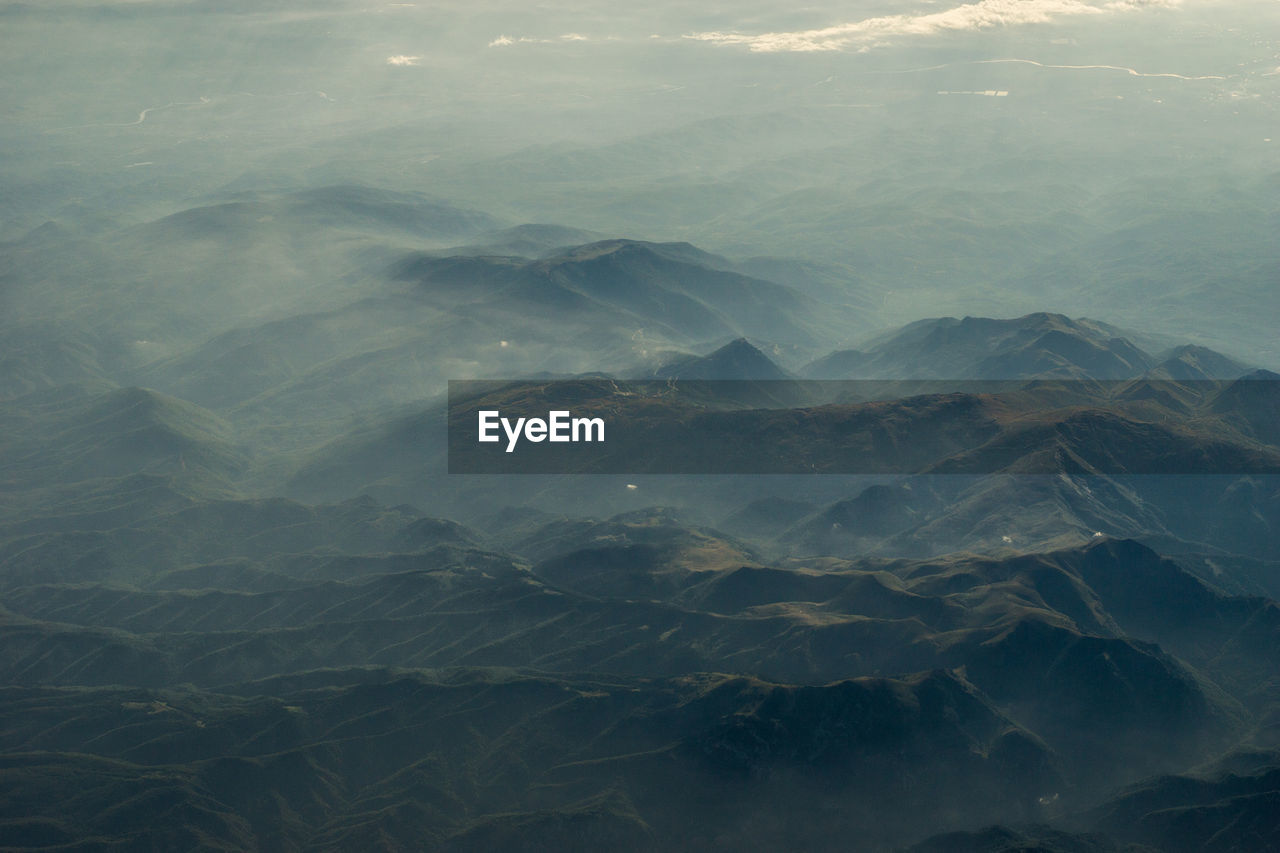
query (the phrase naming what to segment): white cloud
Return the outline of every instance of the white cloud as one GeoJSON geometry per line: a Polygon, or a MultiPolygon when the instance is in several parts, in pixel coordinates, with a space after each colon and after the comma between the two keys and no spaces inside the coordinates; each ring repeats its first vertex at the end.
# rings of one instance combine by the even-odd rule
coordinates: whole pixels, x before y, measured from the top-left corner
{"type": "Polygon", "coordinates": [[[557,39],[547,38],[535,38],[524,36],[513,38],[504,34],[499,36],[488,43],[488,47],[504,47],[516,44],[550,44],[562,42],[577,42],[590,40],[587,36],[573,32],[560,35],[557,39]]]}
{"type": "Polygon", "coordinates": [[[689,34],[685,38],[727,45],[743,45],[754,51],[764,52],[841,50],[852,45],[867,46],[893,37],[930,35],[950,31],[962,31],[1023,24],[1047,23],[1066,16],[1102,15],[1145,8],[1176,6],[1180,0],[1108,0],[1089,2],[1085,0],[979,0],[939,12],[912,15],[907,14],[876,17],[819,29],[753,35],[727,32],[705,32],[689,34]]]}
{"type": "Polygon", "coordinates": [[[395,66],[413,66],[418,65],[421,56],[395,55],[388,57],[386,61],[388,65],[395,66]]]}

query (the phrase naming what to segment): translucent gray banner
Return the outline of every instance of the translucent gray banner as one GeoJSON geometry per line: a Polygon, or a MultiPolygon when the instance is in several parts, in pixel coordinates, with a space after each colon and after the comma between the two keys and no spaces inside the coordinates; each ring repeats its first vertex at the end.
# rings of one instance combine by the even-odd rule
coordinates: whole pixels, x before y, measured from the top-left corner
{"type": "Polygon", "coordinates": [[[1280,473],[1280,381],[1248,378],[1227,381],[1143,379],[1120,381],[1061,380],[1003,381],[871,381],[623,380],[589,377],[546,381],[454,381],[449,383],[448,429],[449,473],[750,474],[940,474],[944,473],[1195,474],[1280,473]]]}

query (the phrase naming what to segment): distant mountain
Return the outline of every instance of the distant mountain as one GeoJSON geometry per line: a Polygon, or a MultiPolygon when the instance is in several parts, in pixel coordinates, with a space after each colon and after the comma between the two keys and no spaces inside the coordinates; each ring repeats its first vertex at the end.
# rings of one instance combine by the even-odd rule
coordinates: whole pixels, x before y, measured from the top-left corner
{"type": "MultiPolygon", "coordinates": [[[[1025,816],[1035,815],[1035,800],[1058,791],[1078,803],[1096,786],[1182,765],[1238,736],[1262,673],[1274,667],[1274,603],[1219,595],[1137,543],[1109,540],[1081,549],[991,559],[974,557],[777,567],[760,564],[713,532],[684,528],[665,513],[630,515],[593,525],[551,523],[528,543],[545,556],[531,571],[510,558],[444,545],[405,555],[297,553],[298,542],[324,540],[314,531],[277,527],[249,552],[238,542],[268,507],[220,505],[185,514],[184,527],[198,520],[203,560],[237,552],[262,561],[293,582],[250,592],[225,585],[232,580],[263,581],[240,572],[186,571],[152,590],[95,582],[19,585],[6,591],[0,663],[10,683],[160,686],[174,679],[210,688],[252,679],[327,680],[315,667],[509,665],[513,660],[545,672],[590,673],[598,680],[679,676],[689,685],[705,682],[707,670],[763,674],[796,687],[763,688],[747,712],[731,701],[690,731],[680,750],[732,779],[803,766],[849,786],[888,744],[911,755],[906,767],[924,767],[936,760],[935,725],[957,714],[980,748],[960,752],[989,759],[1028,784],[1025,816]],[[904,679],[909,688],[870,678],[841,686],[828,683],[881,671],[924,674],[904,679]],[[222,586],[173,590],[175,578],[220,580],[222,586]],[[903,735],[924,724],[917,752],[903,735]]],[[[382,547],[369,534],[396,516],[367,503],[325,510],[330,521],[362,519],[366,547],[382,547]]]]}
{"type": "Polygon", "coordinates": [[[1087,815],[1097,826],[1121,840],[1172,853],[1192,853],[1271,849],[1280,843],[1280,827],[1275,818],[1280,801],[1280,752],[1258,750],[1256,764],[1246,769],[1227,770],[1184,776],[1163,776],[1132,786],[1087,815]]]}
{"type": "MultiPolygon", "coordinates": [[[[817,471],[874,475],[936,474],[864,499],[867,505],[777,537],[798,520],[773,518],[743,532],[767,546],[844,555],[869,549],[898,554],[944,553],[956,547],[996,549],[1080,543],[1100,531],[1109,535],[1156,536],[1163,547],[1199,552],[1196,542],[1249,558],[1266,560],[1280,517],[1273,472],[1280,469],[1280,445],[1263,444],[1247,423],[1212,403],[1229,383],[1140,380],[1105,384],[1044,382],[862,402],[823,404],[778,393],[806,383],[763,381],[656,383],[645,394],[618,396],[614,380],[583,376],[573,383],[494,386],[484,391],[487,407],[512,412],[561,400],[574,411],[606,411],[631,427],[600,454],[578,459],[584,470],[648,474],[713,469],[728,473],[817,471]],[[1192,493],[1177,485],[1192,482],[1149,476],[1176,473],[1201,478],[1192,493]],[[1165,396],[1139,393],[1144,382],[1165,396]],[[1051,473],[1053,477],[989,476],[1051,473]]],[[[639,481],[606,475],[577,481],[525,476],[444,477],[446,412],[438,405],[407,407],[298,458],[289,494],[332,500],[363,489],[392,500],[419,503],[440,514],[493,513],[492,504],[538,507],[554,493],[557,507],[617,507],[625,485],[639,481]]],[[[740,496],[709,481],[684,478],[642,484],[635,497],[703,509],[705,518],[723,518],[763,495],[757,482],[740,496]]],[[[803,476],[771,481],[772,497],[809,503],[839,482],[803,476]]],[[[513,462],[502,457],[498,470],[562,471],[532,449],[513,462]]],[[[851,500],[870,483],[853,481],[839,500],[851,500]]]]}
{"type": "Polygon", "coordinates": [[[1116,379],[1138,376],[1156,365],[1155,359],[1126,340],[1112,335],[1110,328],[1086,319],[1072,320],[1060,314],[1037,313],[1009,320],[969,317],[922,320],[867,342],[862,349],[838,351],[808,365],[803,372],[807,378],[832,379],[858,378],[919,379],[1008,379],[1042,376],[1073,378],[1116,379]]]}
{"type": "Polygon", "coordinates": [[[108,686],[95,689],[7,688],[8,701],[1,712],[0,763],[12,784],[3,802],[22,818],[5,822],[6,840],[34,846],[89,836],[136,848],[237,850],[269,837],[286,846],[328,851],[421,846],[434,850],[569,849],[653,850],[818,848],[835,836],[889,842],[962,810],[984,820],[1005,813],[1036,814],[1035,793],[1060,785],[1044,747],[954,674],[928,673],[902,678],[848,679],[826,685],[798,686],[710,674],[692,679],[565,678],[468,668],[410,673],[382,667],[360,667],[267,678],[207,694],[108,686]],[[905,809],[897,792],[923,787],[922,807],[905,809]],[[752,815],[784,806],[768,826],[752,827],[752,815]],[[59,722],[68,716],[79,721],[74,731],[59,722]],[[169,807],[159,816],[150,808],[157,800],[169,807]],[[359,772],[358,788],[343,782],[359,772]]]}
{"type": "Polygon", "coordinates": [[[760,350],[744,338],[739,338],[705,356],[688,356],[678,357],[664,363],[654,370],[654,377],[696,380],[785,380],[793,377],[774,363],[760,350]]]}
{"type": "MultiPolygon", "coordinates": [[[[881,387],[803,397],[785,368],[864,324],[867,296],[852,268],[776,260],[732,261],[683,243],[644,243],[544,225],[513,228],[412,195],[344,188],[235,198],[115,232],[130,257],[158,262],[104,269],[102,290],[82,287],[67,318],[6,321],[0,436],[0,657],[0,766],[15,786],[0,793],[0,834],[29,846],[66,846],[92,836],[114,846],[347,849],[394,845],[456,851],[526,846],[628,849],[818,848],[853,838],[889,849],[947,830],[918,849],[1117,851],[1131,843],[1175,850],[1269,841],[1277,658],[1274,545],[1280,525],[1278,378],[1203,347],[1137,341],[1102,322],[1053,315],[924,320],[810,364],[805,376],[887,378],[881,387]],[[598,403],[651,428],[608,449],[641,460],[652,446],[677,447],[681,467],[730,451],[745,472],[799,454],[814,472],[845,464],[879,472],[861,477],[469,476],[446,474],[443,380],[481,375],[577,378],[554,389],[585,412],[598,403]],[[650,380],[653,395],[615,394],[629,368],[650,380]],[[907,385],[911,380],[1017,379],[1008,385],[907,385]],[[325,504],[259,496],[285,489],[325,504]],[[1149,476],[1186,468],[1198,478],[1149,476]]],[[[31,281],[86,275],[106,229],[69,235],[85,252],[68,261],[49,255],[61,235],[49,228],[18,247],[31,281]]],[[[528,389],[502,381],[481,392],[517,408],[528,389]]]]}
{"type": "MultiPolygon", "coordinates": [[[[49,518],[40,515],[20,526],[11,524],[4,528],[6,539],[0,547],[0,588],[9,589],[35,583],[154,583],[166,589],[184,577],[190,588],[236,588],[233,577],[261,573],[298,577],[356,576],[375,569],[358,567],[342,558],[357,554],[415,554],[439,547],[467,549],[477,544],[473,534],[454,522],[426,517],[409,507],[384,507],[364,497],[330,505],[305,505],[283,499],[214,499],[177,496],[160,487],[160,477],[82,483],[80,488],[99,492],[93,504],[106,504],[105,511],[49,518]],[[265,565],[278,558],[287,565],[265,565]]],[[[371,565],[390,572],[389,564],[374,560],[371,565]]]]}
{"type": "Polygon", "coordinates": [[[474,243],[464,246],[450,248],[442,251],[441,256],[471,255],[476,256],[515,256],[533,259],[549,254],[556,254],[567,248],[600,241],[607,239],[607,235],[581,229],[549,224],[526,224],[479,234],[474,243]]]}
{"type": "Polygon", "coordinates": [[[1267,370],[1258,370],[1249,373],[1222,389],[1211,405],[1212,410],[1260,441],[1272,444],[1280,443],[1280,375],[1267,370]]]}
{"type": "Polygon", "coordinates": [[[939,462],[929,472],[978,474],[991,472],[1097,474],[1280,474],[1280,452],[1276,448],[1251,447],[1237,437],[1220,434],[1211,428],[1196,430],[1188,423],[1175,430],[1159,422],[1099,408],[1080,410],[1008,425],[1002,434],[939,462]]]}
{"type": "Polygon", "coordinates": [[[595,853],[1280,853],[1280,374],[1280,171],[1275,154],[1277,4],[1122,0],[875,3],[663,5],[211,0],[17,2],[0,4],[0,200],[0,853],[595,853]],[[562,416],[605,419],[589,440],[560,442],[562,416]],[[475,441],[491,409],[510,441],[475,441]]]}
{"type": "Polygon", "coordinates": [[[923,523],[937,512],[937,501],[924,490],[905,489],[899,486],[872,485],[858,494],[796,519],[781,537],[781,541],[804,553],[842,554],[856,552],[860,546],[865,547],[923,523]]]}
{"type": "Polygon", "coordinates": [[[401,481],[407,475],[425,486],[427,477],[437,477],[447,471],[447,411],[443,401],[433,405],[413,407],[408,411],[400,410],[361,426],[324,444],[296,462],[283,487],[286,494],[331,500],[362,491],[376,483],[401,481]]]}
{"type": "Polygon", "coordinates": [[[720,527],[732,533],[746,533],[756,540],[777,536],[797,521],[813,512],[818,507],[811,502],[774,496],[754,500],[750,503],[734,512],[721,522],[720,527]]]}
{"type": "Polygon", "coordinates": [[[415,292],[432,304],[453,308],[483,305],[494,312],[579,322],[595,316],[614,326],[631,324],[631,330],[669,341],[703,340],[728,335],[744,335],[811,344],[830,332],[836,319],[817,301],[789,287],[724,270],[718,260],[686,244],[657,244],[626,240],[612,240],[575,247],[536,261],[510,258],[410,256],[393,268],[393,277],[416,284],[415,292]]]}
{"type": "Polygon", "coordinates": [[[752,257],[734,264],[732,268],[741,273],[785,284],[830,303],[856,307],[862,315],[850,331],[859,330],[867,326],[870,317],[879,306],[881,298],[853,267],[845,264],[823,263],[808,260],[774,257],[752,257]]]}
{"type": "Polygon", "coordinates": [[[1235,379],[1249,372],[1250,368],[1246,365],[1220,353],[1202,346],[1184,345],[1164,354],[1160,363],[1156,365],[1148,375],[1157,378],[1167,378],[1179,380],[1235,379]]]}
{"type": "Polygon", "coordinates": [[[99,336],[87,330],[52,320],[0,326],[0,400],[16,398],[30,392],[79,382],[96,382],[108,387],[111,370],[103,362],[111,362],[112,350],[99,336]]]}
{"type": "Polygon", "coordinates": [[[0,444],[0,475],[13,486],[44,487],[96,478],[120,477],[139,473],[171,476],[187,482],[224,486],[245,472],[249,461],[247,453],[236,445],[232,428],[214,413],[179,399],[144,388],[124,388],[106,391],[94,386],[62,386],[54,390],[34,392],[21,398],[2,420],[7,436],[0,444]]]}
{"type": "Polygon", "coordinates": [[[184,353],[210,336],[232,329],[343,306],[370,294],[369,272],[409,250],[440,249],[497,229],[502,223],[486,214],[445,205],[422,194],[351,186],[333,186],[289,192],[254,192],[221,197],[141,223],[110,226],[60,239],[0,248],[6,269],[9,322],[57,321],[92,334],[111,348],[114,381],[131,382],[122,371],[184,353]],[[62,283],[55,296],[45,285],[53,279],[62,283]]]}
{"type": "MultiPolygon", "coordinates": [[[[352,413],[380,410],[431,395],[449,379],[483,376],[507,377],[606,371],[625,376],[641,365],[662,364],[663,353],[690,351],[712,340],[733,341],[768,330],[771,347],[810,349],[817,340],[834,335],[840,313],[791,288],[727,270],[728,262],[686,244],[655,244],[613,240],[569,248],[540,259],[419,252],[391,264],[389,281],[359,284],[350,302],[232,329],[165,357],[170,347],[156,347],[156,358],[133,372],[131,378],[228,414],[279,449],[279,439],[294,436],[317,443],[334,437],[352,413]]],[[[734,343],[699,367],[693,358],[674,368],[687,377],[783,379],[786,375],[751,345],[734,343]]]]}

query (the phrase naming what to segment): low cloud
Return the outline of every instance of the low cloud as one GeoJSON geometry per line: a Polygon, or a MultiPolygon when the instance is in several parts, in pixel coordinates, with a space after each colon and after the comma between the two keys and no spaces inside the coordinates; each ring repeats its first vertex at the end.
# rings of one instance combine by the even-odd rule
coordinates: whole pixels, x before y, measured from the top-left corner
{"type": "Polygon", "coordinates": [[[796,51],[801,52],[842,50],[851,46],[864,48],[895,37],[931,35],[951,31],[969,31],[1001,26],[1044,23],[1071,16],[1096,16],[1147,8],[1159,8],[1177,5],[1180,0],[1106,0],[1102,2],[1086,2],[1082,0],[980,0],[939,12],[883,16],[817,29],[787,32],[774,32],[755,35],[724,32],[704,32],[689,34],[684,38],[727,45],[744,45],[753,51],[764,52],[796,51]]]}
{"type": "Polygon", "coordinates": [[[419,64],[420,56],[396,55],[388,57],[386,61],[388,65],[395,66],[414,66],[419,64]]]}
{"type": "Polygon", "coordinates": [[[516,44],[550,44],[562,42],[573,42],[590,41],[589,37],[575,32],[561,34],[558,38],[541,38],[521,37],[513,38],[504,34],[494,39],[488,43],[488,47],[504,47],[516,44]]]}

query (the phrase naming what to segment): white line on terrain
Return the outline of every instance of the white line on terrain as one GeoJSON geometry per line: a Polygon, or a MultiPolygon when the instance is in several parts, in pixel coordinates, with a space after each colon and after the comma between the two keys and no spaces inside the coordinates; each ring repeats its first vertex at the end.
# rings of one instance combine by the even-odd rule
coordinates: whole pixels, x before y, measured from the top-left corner
{"type": "MultiPolygon", "coordinates": [[[[136,120],[122,123],[98,123],[54,128],[50,131],[64,131],[98,127],[134,127],[143,124],[151,113],[182,106],[206,106],[213,103],[215,99],[202,95],[198,101],[190,102],[171,102],[167,104],[145,108],[140,111],[136,120]]],[[[337,102],[325,92],[315,90],[279,93],[257,94],[243,91],[214,97],[221,99],[236,97],[262,98],[281,97],[316,96],[331,103],[337,102]]]]}
{"type": "Polygon", "coordinates": [[[1102,70],[1123,71],[1132,76],[1143,77],[1161,77],[1185,80],[1226,80],[1224,76],[1213,75],[1197,76],[1187,76],[1179,74],[1166,72],[1155,73],[1141,72],[1129,67],[1109,65],[1068,65],[1048,64],[1026,59],[1009,58],[1003,59],[976,60],[975,64],[1022,63],[1044,68],[1074,70],[1102,70]]]}
{"type": "Polygon", "coordinates": [[[140,111],[138,119],[132,122],[118,123],[97,123],[66,127],[54,128],[53,131],[75,130],[96,127],[131,127],[143,124],[150,113],[178,106],[199,106],[211,103],[211,99],[202,95],[200,100],[195,102],[171,102],[165,105],[149,107],[140,111]]]}
{"type": "Polygon", "coordinates": [[[873,74],[911,74],[944,69],[964,65],[1013,63],[1027,64],[1046,69],[1073,70],[1107,70],[1124,72],[1131,76],[1172,78],[1189,81],[1210,80],[1227,80],[1225,76],[1217,75],[1189,76],[1168,72],[1142,72],[1130,67],[1110,65],[1076,65],[1048,64],[1033,60],[1017,58],[1001,58],[997,59],[973,60],[908,69],[862,72],[873,74]]]}
{"type": "Polygon", "coordinates": [[[202,96],[198,102],[171,102],[166,105],[146,108],[140,111],[138,119],[133,122],[118,124],[111,124],[95,125],[98,126],[123,127],[140,125],[145,121],[149,113],[177,106],[196,106],[210,103],[210,99],[202,96]]]}

